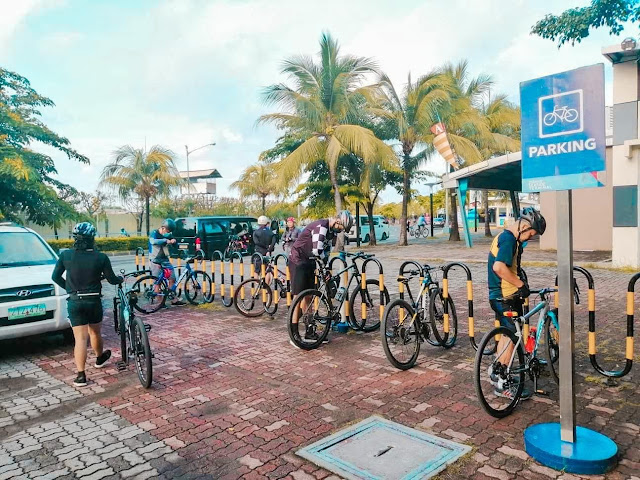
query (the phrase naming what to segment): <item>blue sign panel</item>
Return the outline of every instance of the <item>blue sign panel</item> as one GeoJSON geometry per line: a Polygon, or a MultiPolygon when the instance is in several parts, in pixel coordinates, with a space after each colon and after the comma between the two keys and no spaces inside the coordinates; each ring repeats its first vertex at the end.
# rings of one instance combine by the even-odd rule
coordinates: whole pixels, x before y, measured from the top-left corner
{"type": "Polygon", "coordinates": [[[604,186],[606,165],[605,154],[604,64],[599,64],[520,83],[522,125],[522,192],[532,192],[597,187],[604,186]]]}

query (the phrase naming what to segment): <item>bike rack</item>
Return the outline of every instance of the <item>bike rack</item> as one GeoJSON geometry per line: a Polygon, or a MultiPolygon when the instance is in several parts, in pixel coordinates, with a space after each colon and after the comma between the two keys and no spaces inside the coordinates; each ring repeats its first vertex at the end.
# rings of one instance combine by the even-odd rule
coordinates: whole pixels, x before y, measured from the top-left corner
{"type": "Polygon", "coordinates": [[[474,350],[477,350],[478,346],[475,340],[473,304],[473,285],[471,272],[467,265],[457,262],[452,262],[443,267],[443,288],[442,286],[444,302],[444,337],[442,341],[442,345],[446,344],[449,334],[449,312],[447,299],[449,298],[448,277],[448,273],[450,269],[457,266],[462,268],[466,272],[467,280],[468,317],[469,327],[469,340],[474,350]]]}
{"type": "MultiPolygon", "coordinates": [[[[211,256],[211,266],[212,288],[210,303],[215,300],[216,286],[216,268],[215,264],[216,260],[220,260],[222,266],[223,262],[223,254],[220,250],[215,250],[211,256]]],[[[225,289],[224,288],[224,269],[221,265],[221,274],[222,280],[220,288],[222,301],[224,302],[225,289]]]]}
{"type": "Polygon", "coordinates": [[[144,248],[140,247],[137,247],[135,253],[135,261],[136,271],[140,271],[140,266],[142,266],[142,271],[146,270],[145,252],[144,248]],[[141,255],[141,259],[140,261],[140,257],[141,255]]]}
{"type": "MultiPolygon", "coordinates": [[[[290,276],[288,264],[288,256],[284,253],[279,253],[273,257],[272,262],[275,269],[274,275],[277,277],[278,263],[279,259],[284,259],[285,264],[286,278],[287,305],[289,308],[291,303],[290,284],[290,276]]],[[[277,297],[274,291],[274,298],[278,303],[280,300],[280,292],[277,292],[277,297]]]]}
{"type": "Polygon", "coordinates": [[[406,266],[410,265],[415,266],[417,270],[421,272],[420,275],[420,284],[422,284],[423,276],[423,266],[418,263],[419,262],[413,261],[405,261],[400,267],[398,275],[399,298],[404,300],[404,284],[401,280],[401,278],[404,278],[404,275],[407,270],[406,266]]]}
{"type": "MultiPolygon", "coordinates": [[[[361,289],[366,291],[366,269],[367,265],[371,262],[375,263],[378,267],[379,272],[379,296],[380,304],[379,309],[380,320],[382,320],[384,313],[384,288],[385,290],[384,280],[383,267],[380,261],[374,257],[372,257],[365,260],[364,261],[361,268],[361,289]]],[[[366,304],[364,301],[362,304],[362,319],[366,320],[367,313],[366,304]]]]}
{"type": "MultiPolygon", "coordinates": [[[[348,280],[348,271],[344,271],[342,281],[345,287],[345,295],[343,307],[344,309],[343,313],[342,321],[349,319],[349,303],[348,280]]],[[[348,265],[346,259],[339,255],[334,255],[328,263],[328,269],[332,272],[334,262],[338,261],[342,262],[343,267],[347,269],[348,265]]]]}

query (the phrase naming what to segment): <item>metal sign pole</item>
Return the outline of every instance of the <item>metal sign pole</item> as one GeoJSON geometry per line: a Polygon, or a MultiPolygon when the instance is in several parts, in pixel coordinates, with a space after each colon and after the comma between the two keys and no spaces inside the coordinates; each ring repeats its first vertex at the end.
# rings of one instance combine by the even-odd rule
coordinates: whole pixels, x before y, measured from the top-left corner
{"type": "Polygon", "coordinates": [[[557,250],[558,272],[559,306],[558,310],[560,331],[559,342],[560,404],[560,420],[561,441],[574,443],[576,436],[576,415],[574,365],[574,313],[573,290],[573,256],[572,233],[572,190],[557,191],[557,250]]]}

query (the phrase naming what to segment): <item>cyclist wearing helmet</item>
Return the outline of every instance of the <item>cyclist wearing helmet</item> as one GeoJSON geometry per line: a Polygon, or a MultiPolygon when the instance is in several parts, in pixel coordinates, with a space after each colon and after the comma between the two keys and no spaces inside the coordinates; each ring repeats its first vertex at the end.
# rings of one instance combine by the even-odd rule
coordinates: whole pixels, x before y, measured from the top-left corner
{"type": "MultiPolygon", "coordinates": [[[[168,287],[172,289],[176,281],[175,271],[170,261],[170,257],[168,245],[176,243],[176,239],[173,238],[172,233],[175,228],[175,221],[171,219],[165,219],[160,228],[151,232],[149,239],[149,255],[151,266],[151,271],[154,276],[159,277],[164,274],[165,268],[171,272],[168,280],[168,287]]],[[[175,306],[185,305],[186,303],[175,297],[171,304],[175,306]]],[[[155,285],[154,288],[159,294],[159,285],[155,285]]]]}
{"type": "MultiPolygon", "coordinates": [[[[503,314],[508,311],[515,311],[520,317],[523,312],[523,300],[529,296],[529,287],[524,276],[521,271],[521,256],[528,241],[535,236],[544,234],[546,227],[546,221],[540,213],[531,207],[523,209],[519,219],[494,238],[488,257],[488,280],[490,305],[501,325],[516,333],[516,329],[512,320],[503,314]]],[[[504,352],[498,360],[505,365],[509,363],[514,346],[507,336],[502,336],[498,345],[498,352],[504,352]]],[[[496,388],[496,394],[502,396],[512,395],[509,390],[500,391],[496,388]]],[[[524,390],[522,399],[530,398],[531,392],[524,390]]],[[[492,371],[488,374],[494,375],[492,371]]]]}
{"type": "Polygon", "coordinates": [[[300,230],[295,226],[295,217],[288,217],[286,224],[286,228],[285,232],[283,236],[283,246],[285,253],[290,254],[293,244],[300,234],[300,230]]]}
{"type": "MultiPolygon", "coordinates": [[[[316,264],[312,257],[319,257],[326,263],[329,257],[328,253],[332,243],[338,233],[351,229],[353,222],[353,218],[348,210],[343,210],[338,216],[320,220],[310,223],[300,234],[293,244],[288,263],[291,275],[291,285],[292,293],[296,295],[307,289],[314,288],[315,270],[316,264]]],[[[292,322],[297,324],[299,313],[297,309],[293,314],[292,322]]],[[[305,335],[305,339],[313,339],[314,332],[310,332],[305,335]]],[[[302,301],[299,306],[304,310],[307,306],[306,302],[302,301]]]]}
{"type": "Polygon", "coordinates": [[[85,370],[87,355],[87,340],[89,340],[96,355],[95,368],[103,368],[111,355],[111,350],[103,350],[103,344],[101,336],[101,325],[103,313],[101,298],[101,279],[103,275],[111,284],[116,285],[122,282],[123,278],[114,274],[109,258],[103,253],[96,251],[94,247],[96,231],[95,227],[90,222],[84,222],[76,225],[73,230],[74,248],[62,251],[52,273],[52,280],[69,294],[68,300],[68,316],[73,332],[75,341],[74,354],[77,371],[77,376],[73,384],[82,387],[87,385],[85,370]],[[66,272],[66,279],[61,275],[66,272]]]}

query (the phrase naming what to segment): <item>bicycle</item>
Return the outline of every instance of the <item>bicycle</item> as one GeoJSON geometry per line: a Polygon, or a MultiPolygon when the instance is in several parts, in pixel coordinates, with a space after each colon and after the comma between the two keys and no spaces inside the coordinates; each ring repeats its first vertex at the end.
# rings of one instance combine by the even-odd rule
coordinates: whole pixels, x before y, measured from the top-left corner
{"type": "Polygon", "coordinates": [[[273,316],[277,312],[278,306],[278,298],[274,298],[274,291],[281,298],[285,298],[287,293],[286,286],[286,273],[276,267],[272,262],[272,257],[264,257],[262,261],[265,263],[265,274],[272,273],[273,279],[269,285],[264,277],[250,278],[239,284],[234,294],[233,300],[237,311],[247,317],[257,317],[261,315],[265,312],[273,316]]]}
{"type": "Polygon", "coordinates": [[[199,249],[196,254],[185,259],[185,268],[171,289],[167,286],[174,266],[163,268],[160,277],[149,274],[137,280],[131,289],[138,294],[138,301],[134,305],[135,309],[142,313],[147,314],[156,312],[165,306],[167,298],[172,299],[181,297],[183,290],[187,300],[194,305],[198,305],[211,302],[212,296],[212,279],[204,270],[193,270],[190,265],[197,260],[203,260],[203,252],[199,249]],[[184,288],[177,288],[182,284],[184,288]]]}
{"type": "Polygon", "coordinates": [[[562,123],[566,122],[568,123],[572,123],[578,120],[579,114],[577,109],[570,108],[567,106],[559,107],[555,105],[553,111],[548,113],[543,117],[543,121],[544,125],[549,126],[553,126],[558,120],[562,123]]]}
{"type": "MultiPolygon", "coordinates": [[[[133,289],[127,290],[124,280],[117,288],[117,294],[113,300],[114,327],[116,332],[120,337],[122,357],[122,361],[117,364],[118,370],[125,370],[131,357],[135,358],[136,369],[141,385],[145,388],[149,388],[152,382],[152,362],[153,354],[150,347],[148,335],[151,326],[142,322],[141,317],[135,316],[134,310],[137,300],[137,294],[133,289]]],[[[121,273],[124,278],[131,277],[137,277],[144,274],[144,271],[127,273],[121,269],[121,273]]]]}
{"type": "Polygon", "coordinates": [[[454,303],[450,296],[446,298],[449,314],[449,333],[445,342],[444,325],[444,310],[445,300],[438,282],[432,277],[431,272],[442,269],[442,267],[432,267],[424,264],[421,270],[412,270],[408,272],[408,276],[399,276],[398,281],[403,283],[410,300],[396,299],[387,306],[383,315],[381,333],[383,347],[386,357],[392,365],[401,370],[406,370],[414,366],[419,354],[421,343],[425,341],[432,345],[450,348],[455,344],[457,336],[457,317],[454,303]],[[412,294],[409,281],[419,275],[424,276],[415,300],[412,294]],[[427,311],[429,315],[429,323],[427,323],[427,311]]]}
{"type": "Polygon", "coordinates": [[[554,382],[558,382],[557,364],[559,357],[559,325],[555,310],[551,309],[549,294],[557,292],[557,288],[546,288],[539,290],[532,290],[531,294],[537,294],[540,298],[540,302],[526,314],[518,316],[516,312],[505,312],[505,315],[514,321],[516,332],[502,326],[493,329],[484,336],[476,353],[474,368],[474,380],[476,393],[484,410],[494,418],[502,418],[511,414],[520,400],[523,391],[526,374],[534,381],[534,394],[547,395],[544,391],[538,389],[538,380],[544,366],[549,366],[554,382]],[[508,344],[499,352],[497,345],[502,335],[507,336],[514,346],[508,365],[500,364],[499,359],[507,351],[508,344]],[[536,314],[540,314],[537,326],[530,328],[528,338],[523,338],[523,325],[536,314]],[[538,358],[538,350],[544,337],[547,360],[538,358]],[[485,351],[485,347],[491,342],[495,342],[495,346],[485,351]],[[487,352],[495,351],[495,355],[487,352]]]}
{"type": "MultiPolygon", "coordinates": [[[[332,325],[341,323],[341,316],[340,311],[352,281],[356,278],[357,285],[349,299],[348,321],[353,329],[369,332],[379,328],[381,319],[367,326],[368,321],[375,316],[376,310],[373,299],[379,296],[379,280],[367,279],[363,290],[360,270],[355,262],[360,259],[366,260],[375,256],[359,252],[355,254],[349,253],[344,254],[346,258],[351,258],[351,264],[333,275],[318,257],[311,257],[318,265],[317,288],[305,290],[296,295],[289,312],[288,323],[289,336],[292,342],[301,349],[308,350],[317,348],[324,342],[332,325]],[[348,271],[352,271],[345,285],[338,287],[342,275],[348,271]],[[293,314],[299,309],[298,322],[293,323],[293,314]],[[363,307],[367,314],[365,318],[356,316],[356,312],[362,313],[363,307]],[[355,306],[359,301],[359,309],[355,306]]],[[[389,296],[386,286],[383,291],[384,304],[389,303],[389,296]]]]}
{"type": "Polygon", "coordinates": [[[248,246],[249,242],[246,235],[241,236],[235,235],[231,235],[229,242],[223,254],[223,258],[226,260],[232,259],[231,258],[234,253],[238,253],[242,255],[246,254],[248,250],[248,246]]]}

